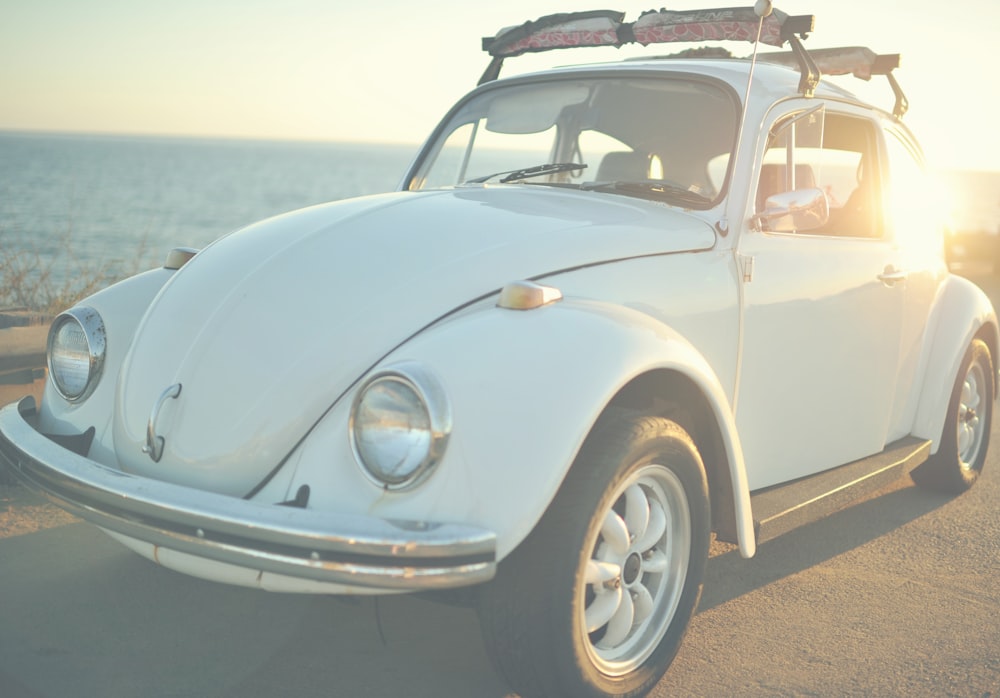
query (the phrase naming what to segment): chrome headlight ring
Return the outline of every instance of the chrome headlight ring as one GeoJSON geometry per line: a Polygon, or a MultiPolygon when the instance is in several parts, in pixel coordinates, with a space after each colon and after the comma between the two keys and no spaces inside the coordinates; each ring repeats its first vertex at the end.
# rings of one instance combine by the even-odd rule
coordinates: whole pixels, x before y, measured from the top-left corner
{"type": "Polygon", "coordinates": [[[380,370],[366,380],[356,394],[352,407],[349,425],[350,442],[356,459],[367,477],[381,488],[388,490],[405,490],[416,486],[427,477],[443,456],[452,428],[450,405],[438,381],[422,366],[414,362],[404,362],[380,370]]]}
{"type": "Polygon", "coordinates": [[[71,403],[81,402],[91,394],[98,383],[101,376],[106,354],[106,330],[102,319],[98,312],[91,307],[79,306],[66,311],[57,316],[50,327],[47,343],[47,362],[50,379],[58,394],[71,403]]]}

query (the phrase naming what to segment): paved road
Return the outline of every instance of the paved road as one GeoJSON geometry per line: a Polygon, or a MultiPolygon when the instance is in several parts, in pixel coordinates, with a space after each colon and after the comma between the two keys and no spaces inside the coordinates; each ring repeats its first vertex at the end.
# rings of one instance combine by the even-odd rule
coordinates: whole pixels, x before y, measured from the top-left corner
{"type": "MultiPolygon", "coordinates": [[[[473,612],[411,597],[348,599],[272,595],[199,581],[159,568],[125,550],[90,526],[50,516],[18,490],[0,490],[0,573],[0,697],[104,696],[476,696],[502,698],[510,694],[488,665],[473,612]],[[10,523],[27,514],[51,527],[28,533],[10,523]]],[[[764,545],[752,561],[720,548],[710,562],[702,604],[675,663],[653,696],[840,696],[847,695],[1000,697],[1000,426],[984,475],[971,491],[956,498],[925,493],[903,479],[866,501],[764,545]]]]}

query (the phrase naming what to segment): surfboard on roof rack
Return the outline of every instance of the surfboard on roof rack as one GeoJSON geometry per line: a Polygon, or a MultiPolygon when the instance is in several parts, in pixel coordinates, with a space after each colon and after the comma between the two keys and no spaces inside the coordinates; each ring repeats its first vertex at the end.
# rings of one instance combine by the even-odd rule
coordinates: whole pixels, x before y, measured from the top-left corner
{"type": "Polygon", "coordinates": [[[652,44],[727,40],[756,42],[782,48],[787,43],[791,48],[802,76],[800,91],[810,96],[819,80],[819,72],[800,42],[814,27],[814,15],[791,16],[775,8],[762,18],[753,7],[740,7],[683,11],[651,10],[643,13],[633,22],[624,22],[625,13],[606,10],[554,14],[500,30],[495,37],[483,37],[482,46],[493,58],[480,80],[479,85],[498,78],[505,58],[549,50],[595,46],[620,46],[631,43],[638,43],[644,46],[652,44]]]}

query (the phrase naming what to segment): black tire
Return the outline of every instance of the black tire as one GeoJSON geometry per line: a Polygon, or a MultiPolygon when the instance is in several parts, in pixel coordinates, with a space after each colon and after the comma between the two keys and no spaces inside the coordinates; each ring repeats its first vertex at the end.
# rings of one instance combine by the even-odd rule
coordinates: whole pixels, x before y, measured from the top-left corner
{"type": "Polygon", "coordinates": [[[500,564],[496,578],[483,588],[478,605],[485,646],[500,674],[524,697],[571,698],[644,695],[663,676],[673,659],[700,598],[710,539],[710,507],[706,475],[697,447],[686,431],[670,420],[612,411],[597,423],[553,501],[530,536],[500,564]]]}
{"type": "Polygon", "coordinates": [[[961,364],[949,403],[945,424],[938,451],[912,473],[913,480],[920,486],[931,490],[957,494],[969,489],[977,480],[984,465],[989,444],[994,398],[994,369],[989,349],[983,341],[975,339],[968,349],[961,364]]]}

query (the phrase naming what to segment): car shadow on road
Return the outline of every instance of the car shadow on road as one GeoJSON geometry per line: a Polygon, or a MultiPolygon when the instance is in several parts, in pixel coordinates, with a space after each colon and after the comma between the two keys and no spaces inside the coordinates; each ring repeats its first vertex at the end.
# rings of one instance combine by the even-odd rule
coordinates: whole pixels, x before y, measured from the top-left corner
{"type": "Polygon", "coordinates": [[[481,640],[475,611],[408,596],[346,597],[276,594],[206,582],[158,567],[122,547],[88,524],[76,523],[0,540],[0,586],[6,598],[0,606],[0,694],[7,698],[91,695],[114,696],[188,695],[251,698],[255,696],[424,696],[461,695],[503,698],[510,692],[493,671],[481,640]]]}
{"type": "Polygon", "coordinates": [[[846,552],[869,543],[951,502],[952,496],[927,492],[916,487],[906,476],[873,496],[808,525],[793,530],[761,545],[753,559],[743,559],[736,549],[711,557],[707,568],[704,592],[699,607],[699,612],[707,611],[769,584],[816,566],[846,552]]]}

